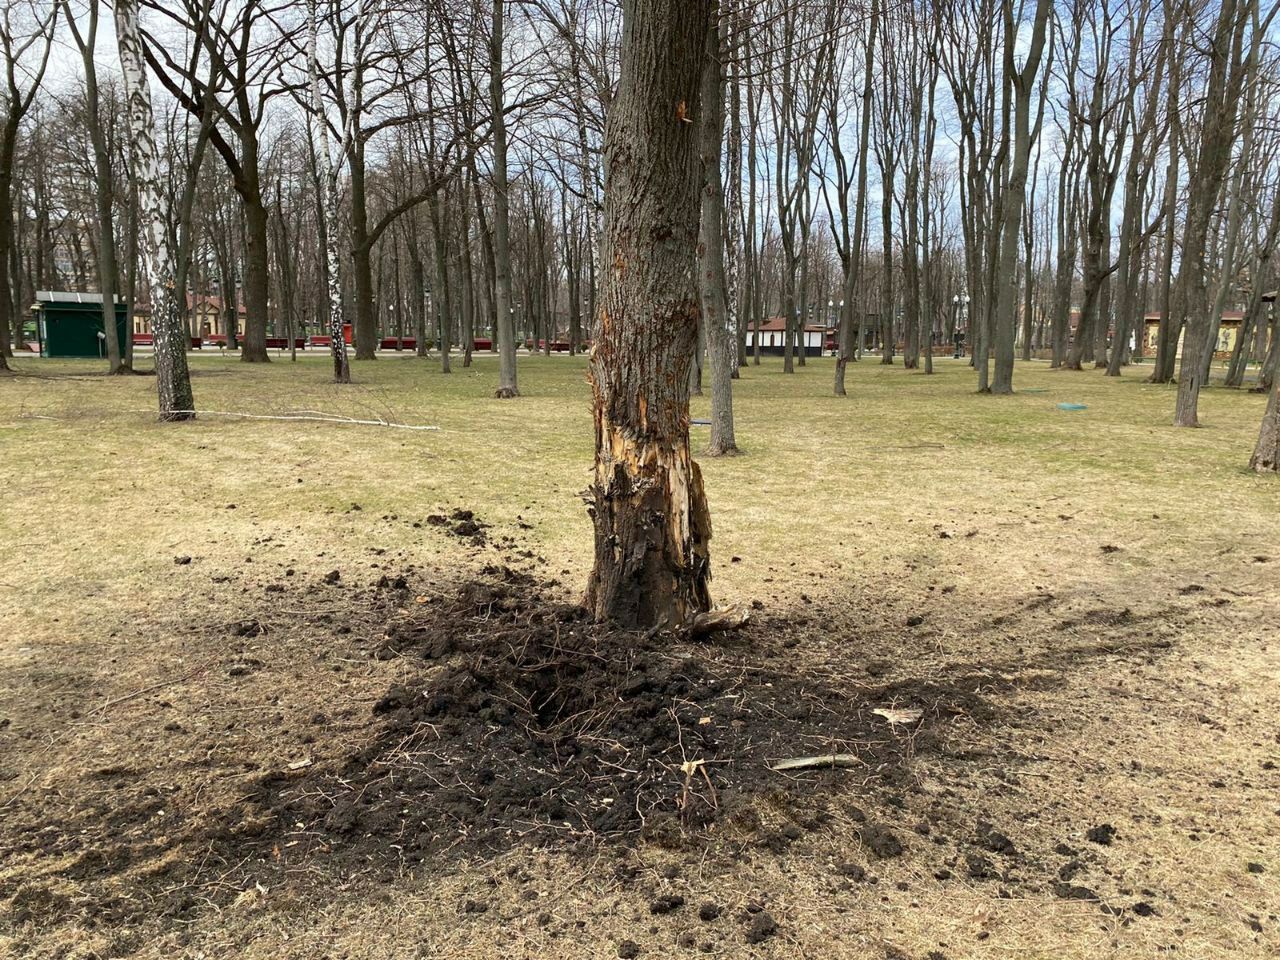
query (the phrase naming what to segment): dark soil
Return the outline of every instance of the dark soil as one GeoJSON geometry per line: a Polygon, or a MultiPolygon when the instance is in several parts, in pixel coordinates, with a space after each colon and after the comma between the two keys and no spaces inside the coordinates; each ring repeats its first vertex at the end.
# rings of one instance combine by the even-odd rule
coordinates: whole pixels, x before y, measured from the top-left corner
{"type": "MultiPolygon", "coordinates": [[[[413,567],[383,562],[297,576],[287,567],[288,609],[342,603],[313,621],[328,625],[333,671],[369,666],[399,681],[342,704],[314,701],[294,722],[293,744],[315,744],[315,755],[263,752],[200,766],[221,725],[200,740],[175,720],[156,723],[165,736],[190,738],[194,750],[164,774],[138,759],[95,769],[57,794],[18,793],[0,833],[0,854],[33,855],[59,863],[41,883],[0,885],[9,921],[46,923],[77,916],[110,925],[187,922],[206,909],[225,907],[256,883],[275,890],[324,889],[330,878],[384,882],[408,870],[468,870],[516,847],[623,853],[641,837],[674,855],[668,881],[709,861],[723,865],[754,857],[829,856],[822,868],[841,887],[879,884],[865,864],[889,870],[905,859],[939,884],[980,882],[993,891],[1097,901],[1101,848],[1120,836],[1110,824],[1077,823],[1068,834],[1085,852],[1059,842],[1052,853],[1028,837],[1021,810],[991,810],[991,794],[1016,784],[1022,756],[1005,734],[1020,722],[1036,732],[1046,718],[1001,714],[998,695],[1006,689],[1052,689],[1064,671],[1090,657],[1123,651],[1145,656],[1169,647],[1127,609],[1093,608],[1057,622],[1064,630],[1103,624],[1112,631],[1099,642],[1073,644],[1059,634],[1041,653],[1011,651],[1009,661],[956,662],[922,680],[895,671],[895,661],[850,657],[844,649],[798,661],[790,651],[822,629],[836,611],[823,600],[774,614],[757,601],[747,627],[697,642],[673,634],[621,632],[591,621],[583,607],[563,601],[556,581],[505,565],[525,555],[496,536],[485,549],[500,559],[468,579],[425,592],[413,567]],[[771,761],[838,754],[856,755],[855,767],[772,771],[771,761]],[[924,792],[916,779],[919,760],[947,765],[947,789],[924,792]],[[891,725],[873,709],[902,705],[922,710],[919,723],[891,725]],[[975,722],[994,732],[987,746],[954,735],[975,722]],[[830,857],[827,840],[837,832],[858,840],[830,857]],[[204,801],[207,786],[233,779],[235,790],[204,801]],[[209,882],[215,871],[236,871],[233,883],[209,882]],[[82,892],[73,902],[58,890],[65,880],[82,892]],[[972,780],[976,767],[989,770],[996,783],[972,780]]],[[[647,883],[620,855],[616,878],[623,887],[639,886],[650,920],[730,926],[732,942],[753,944],[787,934],[787,915],[754,903],[742,913],[718,890],[647,883]]],[[[212,646],[226,653],[210,671],[245,685],[247,715],[275,697],[284,674],[269,651],[281,618],[268,607],[258,616],[219,624],[212,646]]],[[[446,534],[473,523],[483,538],[486,525],[462,510],[425,519],[446,534]]],[[[460,915],[492,912],[485,895],[459,900],[460,915]]],[[[241,713],[218,717],[231,732],[241,713]]],[[[273,736],[283,712],[260,728],[273,736]]],[[[641,948],[622,939],[619,956],[641,948]]]]}
{"type": "MultiPolygon", "coordinates": [[[[672,635],[618,632],[592,622],[580,606],[546,601],[547,586],[506,567],[494,567],[444,600],[427,605],[425,617],[395,627],[375,657],[399,656],[417,664],[417,678],[391,688],[372,708],[382,732],[337,768],[268,775],[245,806],[244,817],[304,826],[298,836],[322,837],[339,857],[420,860],[450,850],[469,855],[495,852],[519,840],[594,842],[642,834],[673,846],[745,813],[755,800],[803,782],[811,788],[844,781],[838,770],[809,771],[785,778],[769,769],[770,760],[819,752],[854,752],[890,779],[899,768],[903,742],[869,711],[874,706],[843,689],[753,661],[733,649],[731,636],[723,647],[685,643],[672,635]]],[[[868,827],[867,842],[879,856],[896,856],[903,847],[890,831],[868,827]]],[[[800,825],[790,823],[762,835],[762,843],[783,847],[805,835],[800,825]]],[[[677,908],[668,902],[654,913],[677,908]]]]}

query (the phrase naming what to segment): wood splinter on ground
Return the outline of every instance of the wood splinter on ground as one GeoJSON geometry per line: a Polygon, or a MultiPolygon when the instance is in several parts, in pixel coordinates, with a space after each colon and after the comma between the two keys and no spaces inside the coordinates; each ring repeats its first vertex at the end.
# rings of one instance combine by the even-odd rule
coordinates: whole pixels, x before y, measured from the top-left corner
{"type": "Polygon", "coordinates": [[[769,769],[776,772],[780,772],[828,767],[837,768],[851,767],[864,765],[862,760],[856,754],[826,754],[820,755],[790,758],[771,763],[769,769]]]}
{"type": "Polygon", "coordinates": [[[920,720],[923,715],[923,710],[912,708],[876,708],[871,711],[872,714],[877,715],[887,720],[892,727],[901,724],[911,724],[920,720]]]}
{"type": "Polygon", "coordinates": [[[742,606],[730,606],[700,613],[693,619],[688,628],[690,637],[697,638],[716,632],[739,629],[750,620],[749,608],[742,606]]]}

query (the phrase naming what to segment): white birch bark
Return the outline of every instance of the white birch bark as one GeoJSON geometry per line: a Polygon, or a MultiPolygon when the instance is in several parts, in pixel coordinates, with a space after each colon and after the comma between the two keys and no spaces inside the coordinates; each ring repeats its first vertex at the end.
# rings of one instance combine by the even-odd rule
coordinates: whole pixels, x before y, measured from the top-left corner
{"type": "Polygon", "coordinates": [[[127,101],[127,123],[131,141],[130,158],[138,196],[139,220],[144,247],[143,266],[150,293],[158,394],[161,421],[177,421],[195,418],[195,410],[186,355],[188,335],[180,315],[179,292],[175,288],[175,267],[168,241],[156,143],[154,117],[137,13],[137,0],[115,0],[116,36],[127,101]]]}
{"type": "Polygon", "coordinates": [[[325,249],[329,303],[329,321],[334,378],[335,383],[350,383],[350,372],[344,335],[344,314],[337,242],[339,227],[336,211],[338,207],[337,182],[342,153],[335,159],[331,151],[319,77],[317,46],[317,21],[316,0],[308,0],[308,53],[313,119],[317,128],[323,185],[319,195],[320,212],[325,226],[325,249]]]}

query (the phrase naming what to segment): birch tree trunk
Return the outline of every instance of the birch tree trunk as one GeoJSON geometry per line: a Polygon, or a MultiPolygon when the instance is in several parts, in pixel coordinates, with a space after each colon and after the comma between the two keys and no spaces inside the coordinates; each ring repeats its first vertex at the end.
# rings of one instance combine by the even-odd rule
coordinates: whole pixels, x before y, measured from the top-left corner
{"type": "Polygon", "coordinates": [[[439,338],[439,348],[441,356],[441,372],[447,374],[451,372],[451,332],[453,305],[449,280],[446,248],[445,219],[441,210],[440,194],[436,191],[428,201],[433,241],[434,266],[437,279],[434,301],[437,306],[439,338]]]}
{"type": "Polygon", "coordinates": [[[716,456],[739,453],[735,440],[732,401],[732,378],[737,366],[735,321],[726,292],[724,221],[724,196],[721,172],[721,154],[724,125],[725,80],[722,56],[721,30],[713,20],[707,31],[705,56],[702,68],[699,127],[702,173],[700,241],[698,245],[699,279],[702,315],[711,375],[711,433],[707,454],[716,456]]]}
{"type": "Polygon", "coordinates": [[[696,342],[699,304],[693,269],[699,221],[697,127],[692,118],[713,4],[710,0],[624,0],[618,90],[607,117],[604,153],[606,180],[601,259],[604,275],[590,374],[594,405],[596,448],[591,512],[595,530],[595,564],[587,590],[587,603],[596,617],[631,627],[678,626],[708,608],[710,522],[700,472],[689,451],[689,368],[696,342]]]}
{"type": "Polygon", "coordinates": [[[144,235],[144,266],[151,298],[155,359],[160,415],[162,421],[180,421],[194,418],[195,410],[186,355],[188,337],[181,317],[172,258],[168,243],[155,134],[154,118],[137,14],[137,0],[115,0],[115,21],[117,41],[127,103],[127,123],[132,143],[131,157],[133,179],[137,186],[141,228],[144,235]]]}
{"type": "Polygon", "coordinates": [[[338,161],[334,160],[330,148],[327,122],[322,101],[317,52],[316,0],[309,0],[308,9],[309,19],[308,54],[313,115],[315,119],[323,165],[320,171],[324,186],[319,193],[321,218],[324,224],[324,250],[327,266],[326,278],[329,307],[329,329],[331,341],[331,354],[335,383],[350,383],[350,373],[343,327],[345,323],[338,251],[339,225],[337,219],[338,202],[337,189],[338,161]]]}

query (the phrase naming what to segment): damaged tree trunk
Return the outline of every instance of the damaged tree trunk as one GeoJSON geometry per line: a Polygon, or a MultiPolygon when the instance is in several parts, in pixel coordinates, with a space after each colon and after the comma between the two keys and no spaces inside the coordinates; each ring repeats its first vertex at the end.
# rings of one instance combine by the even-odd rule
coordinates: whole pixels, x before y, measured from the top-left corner
{"type": "Polygon", "coordinates": [[[682,626],[709,608],[709,517],[700,472],[689,451],[689,367],[696,344],[700,309],[694,267],[699,221],[698,125],[693,121],[713,0],[626,0],[623,5],[622,57],[617,94],[608,113],[604,152],[606,180],[601,262],[605,273],[590,371],[594,406],[596,449],[590,511],[595,527],[595,562],[585,601],[595,616],[627,627],[682,626]]]}

